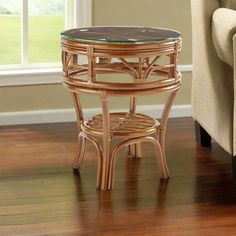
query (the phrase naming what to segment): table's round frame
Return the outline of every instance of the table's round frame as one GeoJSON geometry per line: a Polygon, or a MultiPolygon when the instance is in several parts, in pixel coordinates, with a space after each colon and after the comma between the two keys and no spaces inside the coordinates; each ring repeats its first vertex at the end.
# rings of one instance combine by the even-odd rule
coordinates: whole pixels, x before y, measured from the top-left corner
{"type": "Polygon", "coordinates": [[[88,42],[70,39],[62,37],[61,43],[62,49],[62,57],[64,77],[64,85],[71,91],[77,116],[78,128],[78,145],[74,165],[74,169],[79,169],[82,164],[85,150],[86,140],[91,141],[95,146],[98,152],[97,188],[104,190],[112,189],[114,181],[114,171],[116,155],[119,150],[126,145],[127,153],[137,157],[141,156],[141,142],[152,142],[155,148],[158,165],[162,178],[169,178],[169,173],[165,156],[165,141],[166,125],[170,109],[176,94],[181,85],[181,75],[177,70],[178,55],[181,48],[181,38],[177,39],[154,43],[134,44],[126,44],[104,43],[88,42]],[[160,92],[169,92],[169,96],[163,110],[162,117],[160,122],[153,120],[148,123],[146,117],[136,113],[136,96],[142,96],[160,92]],[[135,123],[139,119],[139,126],[130,128],[126,126],[123,130],[112,128],[112,121],[117,114],[110,114],[107,99],[110,96],[130,96],[130,105],[129,112],[121,119],[122,123],[129,119],[135,123]],[[99,96],[102,108],[102,115],[96,119],[101,122],[94,122],[93,118],[89,120],[84,120],[81,104],[79,98],[78,93],[85,93],[99,96]],[[125,83],[103,82],[96,80],[96,74],[102,73],[123,73],[130,74],[133,79],[133,83],[125,83]],[[126,139],[117,145],[111,151],[111,139],[116,136],[122,137],[126,139]],[[82,65],[78,63],[78,55],[87,55],[88,63],[82,65]],[[163,56],[167,56],[169,59],[168,63],[162,64],[158,64],[159,59],[163,56]],[[151,75],[161,76],[162,79],[151,81],[147,78],[151,75]],[[138,58],[138,62],[131,62],[126,58],[138,58]],[[100,135],[103,140],[102,146],[97,142],[100,135]],[[88,75],[86,80],[79,78],[83,75],[88,75]],[[151,125],[145,128],[143,123],[151,125]]]}

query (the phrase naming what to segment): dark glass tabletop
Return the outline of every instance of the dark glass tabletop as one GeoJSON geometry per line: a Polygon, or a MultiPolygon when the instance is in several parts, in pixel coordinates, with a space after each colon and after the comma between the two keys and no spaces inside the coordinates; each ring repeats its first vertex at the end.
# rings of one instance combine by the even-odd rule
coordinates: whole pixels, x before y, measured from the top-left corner
{"type": "Polygon", "coordinates": [[[102,43],[124,44],[129,43],[135,44],[154,43],[166,41],[170,41],[181,38],[181,34],[179,32],[172,30],[159,28],[143,27],[88,27],[86,28],[80,28],[72,29],[65,31],[61,33],[62,37],[74,40],[89,42],[102,43]]]}

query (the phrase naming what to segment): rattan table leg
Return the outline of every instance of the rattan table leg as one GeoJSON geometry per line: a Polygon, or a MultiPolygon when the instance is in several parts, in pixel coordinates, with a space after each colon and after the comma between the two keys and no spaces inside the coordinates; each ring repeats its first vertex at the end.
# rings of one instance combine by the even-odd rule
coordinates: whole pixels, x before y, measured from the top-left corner
{"type": "MultiPolygon", "coordinates": [[[[135,143],[137,144],[132,144],[127,146],[126,151],[127,155],[134,157],[141,158],[142,156],[141,143],[135,143]]],[[[136,113],[136,109],[137,99],[136,97],[131,97],[130,100],[130,112],[131,114],[135,114],[136,113]]]]}
{"type": "Polygon", "coordinates": [[[168,177],[169,179],[169,173],[166,160],[165,161],[165,157],[163,154],[161,146],[158,140],[155,138],[151,136],[147,136],[145,137],[135,138],[131,138],[122,142],[117,144],[112,151],[111,156],[109,169],[108,188],[106,189],[110,190],[112,189],[114,184],[115,170],[115,165],[117,156],[117,152],[123,147],[128,145],[132,145],[136,143],[146,142],[150,142],[153,143],[155,150],[155,154],[157,162],[158,168],[161,174],[161,178],[167,179],[168,177]]]}
{"type": "Polygon", "coordinates": [[[148,137],[148,138],[153,140],[152,141],[155,147],[156,157],[157,162],[158,166],[159,169],[161,174],[161,178],[167,179],[168,177],[169,179],[169,172],[166,160],[166,158],[164,154],[161,146],[158,140],[152,137],[148,137]]]}
{"type": "Polygon", "coordinates": [[[173,103],[173,102],[178,90],[177,91],[173,91],[169,96],[166,103],[165,104],[161,119],[160,124],[159,136],[159,140],[163,155],[163,159],[165,163],[164,164],[165,169],[166,167],[166,171],[168,174],[168,169],[166,161],[165,148],[165,142],[166,130],[166,126],[170,110],[173,103]]]}
{"type": "Polygon", "coordinates": [[[111,140],[110,136],[110,132],[109,113],[109,109],[106,95],[104,94],[102,94],[100,98],[101,100],[102,106],[102,110],[103,128],[103,139],[102,158],[102,169],[101,188],[103,190],[107,190],[108,186],[108,181],[109,175],[108,177],[109,172],[110,158],[110,144],[111,140]]]}
{"type": "Polygon", "coordinates": [[[74,161],[74,165],[73,169],[75,170],[79,170],[82,165],[84,158],[86,144],[86,140],[81,134],[80,132],[78,135],[78,137],[77,148],[74,161]]]}
{"type": "Polygon", "coordinates": [[[142,154],[141,143],[135,143],[137,144],[132,144],[127,146],[126,149],[126,154],[133,157],[140,158],[142,157],[142,154]]]}

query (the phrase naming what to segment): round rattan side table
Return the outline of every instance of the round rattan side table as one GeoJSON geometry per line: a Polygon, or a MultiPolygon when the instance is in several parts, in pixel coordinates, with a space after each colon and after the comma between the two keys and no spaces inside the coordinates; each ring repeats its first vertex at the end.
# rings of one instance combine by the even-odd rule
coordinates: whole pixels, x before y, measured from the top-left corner
{"type": "Polygon", "coordinates": [[[177,69],[178,55],[181,49],[181,34],[176,31],[165,29],[142,27],[89,27],[67,30],[61,34],[62,59],[64,78],[63,84],[71,91],[77,116],[78,130],[78,145],[74,163],[74,169],[78,171],[83,162],[87,141],[92,142],[96,148],[98,153],[97,188],[103,190],[109,190],[113,188],[116,156],[117,152],[124,146],[128,154],[137,157],[141,157],[141,142],[150,142],[154,144],[158,168],[162,178],[169,178],[169,173],[165,156],[165,142],[166,124],[168,119],[168,115],[175,96],[181,85],[181,74],[177,69]],[[138,113],[136,109],[137,97],[156,93],[165,92],[169,94],[168,98],[164,107],[160,121],[144,114],[138,113]],[[101,102],[102,114],[98,114],[85,120],[79,96],[79,93],[83,93],[98,96],[101,102]],[[127,112],[109,112],[108,97],[121,97],[126,96],[130,97],[130,104],[127,112]],[[98,78],[100,74],[114,74],[112,73],[120,74],[121,81],[112,81],[112,76],[106,81],[98,78]],[[121,141],[111,149],[111,140],[116,137],[121,138],[121,141]],[[130,81],[124,81],[121,76],[127,73],[130,77],[130,81]]]}

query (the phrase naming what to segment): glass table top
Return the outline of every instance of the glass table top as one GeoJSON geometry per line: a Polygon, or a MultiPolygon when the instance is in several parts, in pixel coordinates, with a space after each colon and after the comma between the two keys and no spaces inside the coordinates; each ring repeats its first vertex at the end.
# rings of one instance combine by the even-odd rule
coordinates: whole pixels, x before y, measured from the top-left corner
{"type": "Polygon", "coordinates": [[[181,38],[181,34],[179,32],[172,30],[159,28],[143,27],[89,27],[85,28],[80,28],[72,29],[65,31],[61,33],[62,37],[74,40],[89,42],[101,43],[124,44],[130,43],[131,44],[137,44],[154,43],[166,41],[170,41],[181,38]]]}

